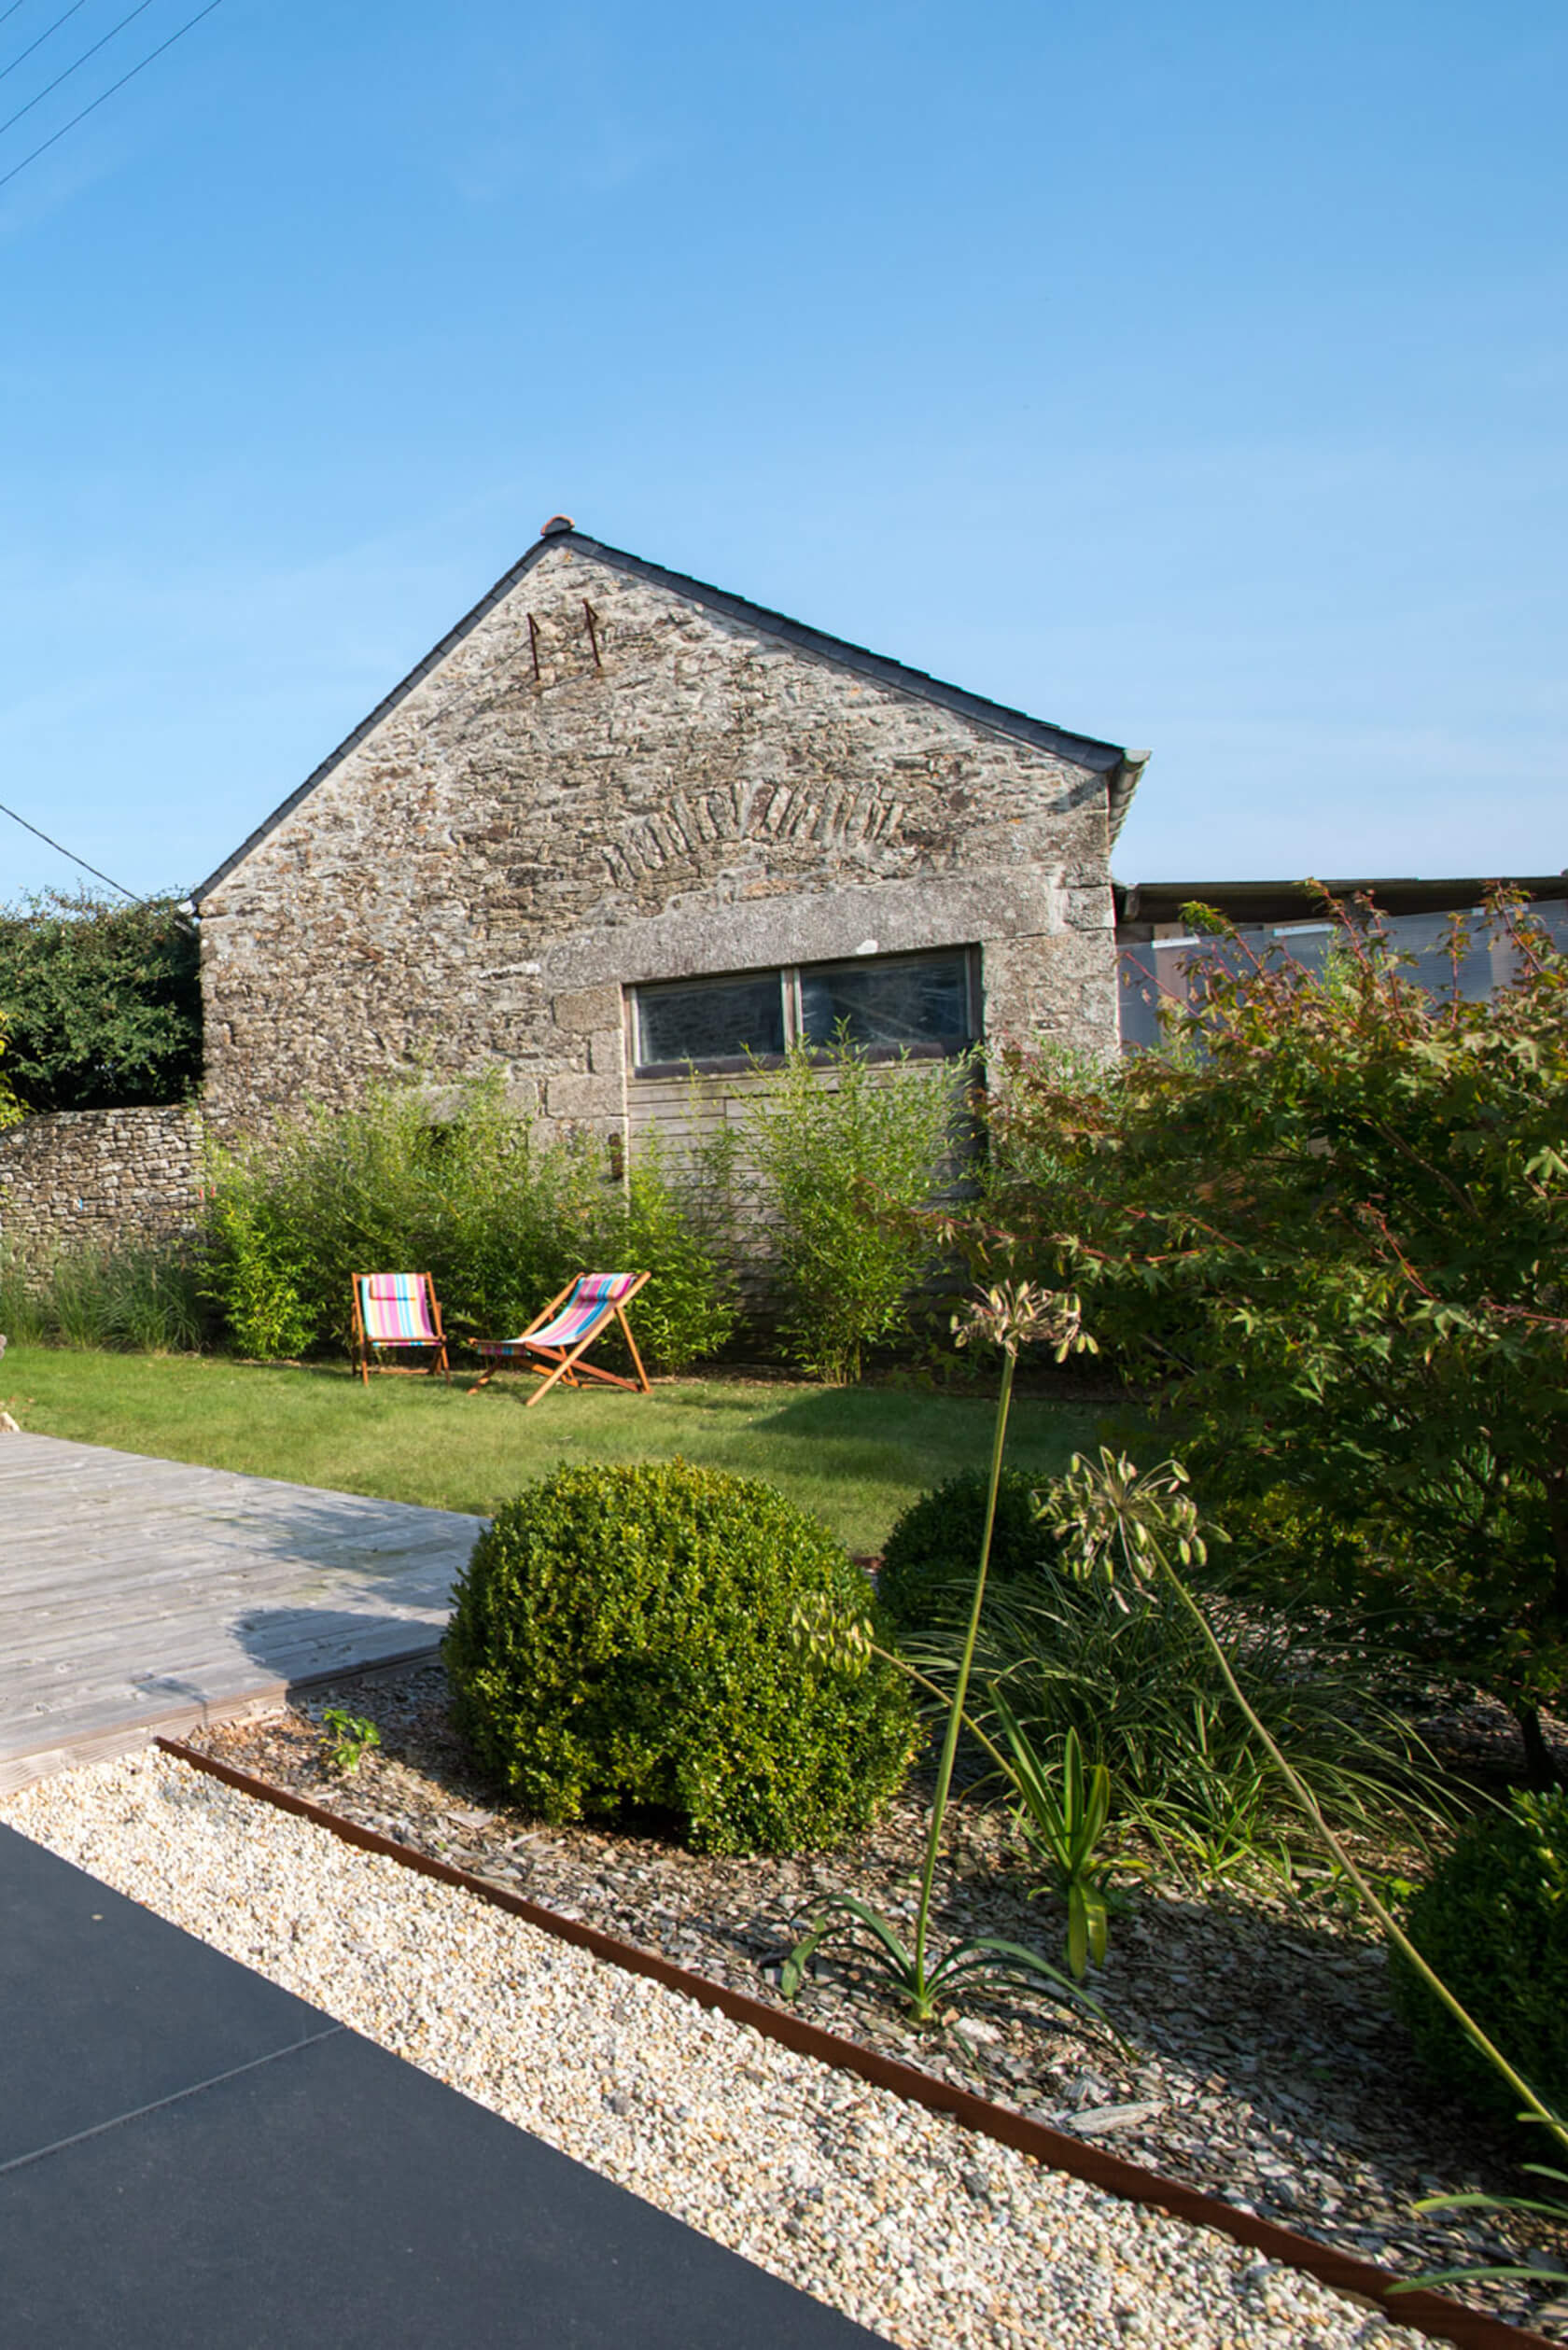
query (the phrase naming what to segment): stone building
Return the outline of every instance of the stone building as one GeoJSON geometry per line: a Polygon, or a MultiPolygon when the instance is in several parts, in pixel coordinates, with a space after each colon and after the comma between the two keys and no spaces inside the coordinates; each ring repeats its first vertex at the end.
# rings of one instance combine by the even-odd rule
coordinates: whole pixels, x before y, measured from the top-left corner
{"type": "Polygon", "coordinates": [[[344,1101],[373,1077],[425,1067],[435,1081],[502,1064],[513,1093],[551,1127],[583,1126],[624,1144],[648,1121],[673,1116],[691,1065],[743,1090],[750,1054],[776,1055],[795,1036],[826,1042],[840,1021],[870,1049],[939,1055],[998,1033],[1044,1032],[1113,1052],[1118,1013],[1109,852],[1146,756],[1042,722],[592,539],[557,517],[525,556],[196,892],[203,936],[208,1119],[220,1131],[253,1130],[305,1098],[344,1101]]]}

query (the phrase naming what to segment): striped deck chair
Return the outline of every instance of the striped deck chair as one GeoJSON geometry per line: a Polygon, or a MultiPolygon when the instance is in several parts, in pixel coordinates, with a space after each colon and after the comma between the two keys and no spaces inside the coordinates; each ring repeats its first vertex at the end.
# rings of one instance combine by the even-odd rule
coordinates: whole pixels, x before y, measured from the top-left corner
{"type": "Polygon", "coordinates": [[[647,1394],[650,1385],[624,1310],[650,1278],[647,1271],[630,1273],[583,1274],[563,1290],[516,1339],[475,1341],[476,1350],[487,1365],[469,1393],[487,1384],[497,1369],[511,1361],[539,1374],[544,1383],[526,1399],[531,1408],[558,1379],[576,1387],[589,1378],[647,1394]],[[633,1381],[581,1359],[611,1320],[618,1321],[637,1375],[633,1381]]]}
{"type": "Polygon", "coordinates": [[[353,1276],[353,1328],[350,1359],[366,1385],[371,1370],[406,1374],[439,1371],[447,1380],[451,1379],[440,1308],[430,1275],[421,1273],[367,1273],[353,1276]],[[418,1350],[429,1351],[432,1359],[426,1364],[394,1364],[371,1359],[385,1350],[418,1350]]]}

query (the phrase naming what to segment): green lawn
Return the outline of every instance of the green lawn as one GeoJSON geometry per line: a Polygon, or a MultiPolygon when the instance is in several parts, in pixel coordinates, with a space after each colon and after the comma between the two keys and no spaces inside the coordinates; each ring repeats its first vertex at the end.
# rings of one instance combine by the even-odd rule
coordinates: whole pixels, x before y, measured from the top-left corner
{"type": "MultiPolygon", "coordinates": [[[[241,1364],[220,1357],[160,1357],[13,1347],[0,1362],[0,1401],[27,1430],[161,1457],[483,1514],[556,1463],[675,1457],[769,1479],[825,1518],[856,1552],[878,1551],[894,1518],[917,1494],[959,1468],[987,1461],[993,1412],[987,1401],[875,1388],[830,1390],[793,1384],[693,1379],[657,1383],[651,1397],[560,1390],[525,1413],[519,1387],[497,1385],[470,1397],[463,1385],[384,1377],[365,1390],[339,1368],[287,1368],[241,1364]]],[[[1053,1474],[1094,1436],[1094,1410],[1025,1399],[1014,1405],[1008,1457],[1021,1466],[1053,1474]]]]}

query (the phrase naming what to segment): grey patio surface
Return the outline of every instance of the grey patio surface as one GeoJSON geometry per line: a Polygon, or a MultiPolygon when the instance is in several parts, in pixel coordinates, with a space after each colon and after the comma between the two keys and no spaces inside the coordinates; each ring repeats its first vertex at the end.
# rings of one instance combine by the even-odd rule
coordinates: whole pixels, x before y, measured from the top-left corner
{"type": "Polygon", "coordinates": [[[0,2253],[7,2340],[43,2350],[258,2350],[318,2341],[339,2350],[874,2350],[877,2338],[357,2035],[15,1833],[0,1830],[0,2253]]]}
{"type": "Polygon", "coordinates": [[[13,1788],[60,1767],[119,1752],[160,1731],[167,1734],[277,1702],[287,1687],[432,1648],[446,1621],[452,1580],[466,1562],[482,1520],[466,1516],[198,1467],[32,1434],[0,1434],[0,1789],[13,1788]]]}

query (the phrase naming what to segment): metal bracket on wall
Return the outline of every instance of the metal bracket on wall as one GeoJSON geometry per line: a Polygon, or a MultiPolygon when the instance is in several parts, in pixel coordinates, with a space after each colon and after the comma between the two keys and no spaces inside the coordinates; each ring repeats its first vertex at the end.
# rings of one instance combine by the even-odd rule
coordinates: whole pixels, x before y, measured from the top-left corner
{"type": "Polygon", "coordinates": [[[595,668],[601,670],[603,665],[598,633],[598,618],[591,603],[584,597],[582,606],[595,668]]]}
{"type": "Polygon", "coordinates": [[[539,654],[539,633],[537,622],[531,612],[528,615],[528,626],[534,674],[536,683],[541,682],[541,677],[539,654]]]}

